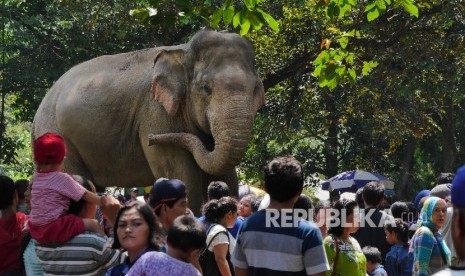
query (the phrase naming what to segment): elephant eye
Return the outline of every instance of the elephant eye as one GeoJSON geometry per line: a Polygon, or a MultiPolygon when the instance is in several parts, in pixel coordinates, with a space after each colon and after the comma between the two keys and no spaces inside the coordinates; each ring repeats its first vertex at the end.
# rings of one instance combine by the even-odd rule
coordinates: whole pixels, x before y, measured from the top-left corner
{"type": "Polygon", "coordinates": [[[205,93],[208,95],[211,95],[212,91],[212,90],[207,84],[203,84],[205,85],[202,85],[200,89],[205,93]]]}

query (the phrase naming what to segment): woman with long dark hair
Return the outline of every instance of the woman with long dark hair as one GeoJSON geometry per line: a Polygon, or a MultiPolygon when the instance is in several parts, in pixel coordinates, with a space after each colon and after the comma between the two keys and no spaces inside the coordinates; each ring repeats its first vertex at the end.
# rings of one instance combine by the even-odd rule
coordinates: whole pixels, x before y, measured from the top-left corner
{"type": "Polygon", "coordinates": [[[126,251],[128,256],[125,261],[121,264],[111,268],[106,275],[117,276],[126,275],[128,271],[133,265],[144,253],[152,251],[160,251],[160,227],[157,222],[154,214],[150,206],[146,204],[135,203],[135,204],[121,208],[116,217],[116,224],[114,228],[114,235],[115,239],[113,245],[113,249],[122,249],[126,251]]]}
{"type": "Polygon", "coordinates": [[[331,266],[331,270],[326,272],[326,275],[362,276],[366,276],[366,259],[360,246],[356,239],[350,236],[358,230],[359,226],[359,209],[357,204],[355,201],[347,199],[340,199],[334,203],[329,222],[328,236],[323,241],[328,261],[331,266]]]}

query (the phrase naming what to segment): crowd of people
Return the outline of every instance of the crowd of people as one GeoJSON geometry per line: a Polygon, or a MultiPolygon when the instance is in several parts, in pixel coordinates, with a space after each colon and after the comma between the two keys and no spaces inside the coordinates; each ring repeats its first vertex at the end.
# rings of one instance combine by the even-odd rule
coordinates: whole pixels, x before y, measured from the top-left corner
{"type": "Polygon", "coordinates": [[[61,171],[67,149],[63,138],[56,133],[47,133],[34,140],[35,172],[31,180],[19,180],[15,182],[7,176],[0,175],[0,276],[21,275],[207,275],[352,275],[356,276],[417,275],[465,275],[465,165],[454,174],[441,174],[434,188],[419,192],[412,202],[389,202],[382,182],[372,181],[359,190],[353,199],[345,197],[314,202],[303,193],[304,176],[301,163],[292,156],[278,157],[269,162],[264,169],[264,188],[266,196],[254,194],[252,190],[234,197],[227,184],[220,181],[211,181],[207,191],[207,199],[198,218],[189,209],[185,183],[177,179],[160,178],[154,183],[144,203],[137,199],[138,189],[130,189],[130,200],[123,202],[110,195],[97,194],[95,185],[83,176],[67,174],[61,171]]]}

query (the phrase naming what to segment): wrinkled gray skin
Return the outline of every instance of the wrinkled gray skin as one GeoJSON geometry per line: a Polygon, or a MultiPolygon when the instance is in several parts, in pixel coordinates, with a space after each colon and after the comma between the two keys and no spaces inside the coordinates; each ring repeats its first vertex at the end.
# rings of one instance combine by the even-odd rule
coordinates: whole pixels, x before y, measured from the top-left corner
{"type": "Polygon", "coordinates": [[[197,213],[204,200],[206,187],[211,180],[225,180],[233,191],[237,191],[237,179],[234,167],[238,164],[244,153],[251,135],[254,118],[257,111],[264,103],[264,91],[262,83],[254,69],[254,55],[253,48],[249,41],[235,34],[201,31],[195,35],[189,43],[180,45],[147,49],[126,53],[99,57],[73,67],[56,82],[44,98],[35,116],[33,126],[33,137],[37,137],[48,131],[54,131],[64,136],[68,149],[64,170],[71,174],[77,174],[90,178],[100,187],[112,186],[129,187],[151,185],[157,177],[179,178],[186,183],[190,208],[197,213]]]}

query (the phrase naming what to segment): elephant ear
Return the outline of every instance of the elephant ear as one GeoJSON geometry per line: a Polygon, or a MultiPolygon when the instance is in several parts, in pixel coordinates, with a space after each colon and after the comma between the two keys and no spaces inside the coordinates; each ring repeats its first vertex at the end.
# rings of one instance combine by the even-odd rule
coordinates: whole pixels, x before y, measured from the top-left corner
{"type": "Polygon", "coordinates": [[[184,51],[179,49],[169,50],[164,49],[155,57],[153,76],[151,86],[151,92],[155,100],[162,105],[170,116],[174,116],[175,115],[186,92],[186,79],[184,67],[182,64],[182,58],[184,54],[184,51]]]}

